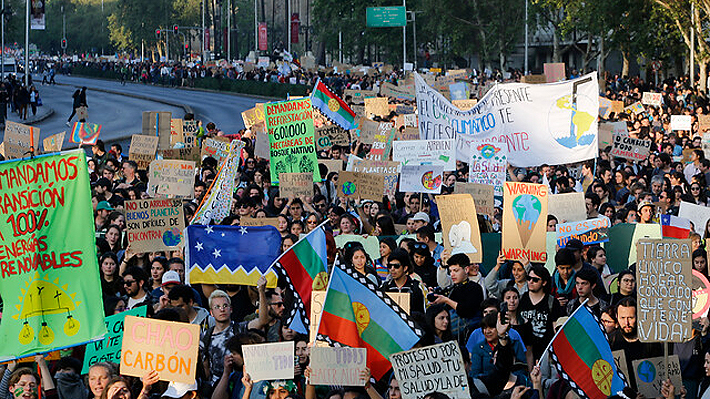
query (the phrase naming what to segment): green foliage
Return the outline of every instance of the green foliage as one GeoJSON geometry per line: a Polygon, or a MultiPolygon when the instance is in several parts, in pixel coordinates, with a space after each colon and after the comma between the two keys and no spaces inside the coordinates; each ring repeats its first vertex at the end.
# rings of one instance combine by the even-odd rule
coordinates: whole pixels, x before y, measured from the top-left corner
{"type": "MultiPolygon", "coordinates": [[[[255,95],[278,98],[285,98],[289,95],[294,96],[303,96],[308,94],[310,87],[305,85],[294,85],[278,83],[241,80],[222,79],[212,78],[203,78],[195,80],[195,87],[205,89],[211,90],[255,95]]],[[[72,74],[82,76],[94,77],[115,80],[120,80],[120,73],[115,71],[104,71],[99,69],[82,66],[76,66],[72,68],[72,74]]],[[[165,85],[169,84],[168,79],[158,82],[165,85]]]]}

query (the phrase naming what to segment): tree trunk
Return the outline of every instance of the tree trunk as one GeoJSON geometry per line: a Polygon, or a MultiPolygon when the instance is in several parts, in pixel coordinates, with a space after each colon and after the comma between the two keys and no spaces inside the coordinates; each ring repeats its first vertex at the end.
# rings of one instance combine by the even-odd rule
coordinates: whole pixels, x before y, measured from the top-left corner
{"type": "Polygon", "coordinates": [[[499,36],[498,42],[499,48],[499,66],[502,74],[505,70],[505,60],[504,47],[503,40],[502,36],[499,36]]]}
{"type": "Polygon", "coordinates": [[[624,49],[622,49],[623,62],[622,67],[622,72],[621,77],[625,77],[629,75],[630,63],[629,54],[628,50],[624,49]]]}
{"type": "Polygon", "coordinates": [[[555,63],[559,63],[561,60],[560,47],[558,34],[556,29],[553,29],[553,51],[552,62],[555,63]]]}
{"type": "Polygon", "coordinates": [[[605,40],[603,36],[599,36],[599,51],[597,59],[598,82],[601,90],[605,91],[606,86],[605,75],[605,56],[604,52],[605,48],[604,43],[605,45],[605,40]]]}
{"type": "Polygon", "coordinates": [[[704,59],[698,59],[697,61],[699,65],[699,77],[698,84],[699,90],[703,92],[703,93],[707,93],[707,60],[703,58],[704,59]]]}

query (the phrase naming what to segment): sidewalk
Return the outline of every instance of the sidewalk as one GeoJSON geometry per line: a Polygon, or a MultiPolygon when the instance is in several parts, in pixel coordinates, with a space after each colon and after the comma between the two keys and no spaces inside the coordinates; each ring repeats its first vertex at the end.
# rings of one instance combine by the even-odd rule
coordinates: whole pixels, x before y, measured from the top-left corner
{"type": "Polygon", "coordinates": [[[37,107],[37,114],[33,116],[31,109],[32,108],[28,109],[28,118],[25,120],[21,120],[16,112],[12,112],[8,106],[8,112],[7,119],[13,122],[21,123],[27,125],[31,125],[42,121],[50,117],[55,113],[54,109],[45,105],[37,107]]]}

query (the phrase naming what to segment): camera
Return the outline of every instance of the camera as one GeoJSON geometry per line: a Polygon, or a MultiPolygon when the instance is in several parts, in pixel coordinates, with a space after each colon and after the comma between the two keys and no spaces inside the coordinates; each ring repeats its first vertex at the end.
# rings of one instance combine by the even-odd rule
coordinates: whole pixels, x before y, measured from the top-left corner
{"type": "Polygon", "coordinates": [[[438,286],[433,288],[431,292],[427,294],[427,300],[428,302],[432,302],[436,300],[436,296],[439,295],[443,295],[444,291],[444,289],[438,286]]]}

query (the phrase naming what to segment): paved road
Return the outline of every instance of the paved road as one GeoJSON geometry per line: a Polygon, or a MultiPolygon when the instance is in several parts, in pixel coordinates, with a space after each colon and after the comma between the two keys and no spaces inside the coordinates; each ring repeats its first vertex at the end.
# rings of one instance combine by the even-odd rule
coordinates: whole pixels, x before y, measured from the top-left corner
{"type": "MultiPolygon", "coordinates": [[[[241,117],[241,112],[254,106],[255,101],[263,102],[265,100],[252,97],[227,94],[206,92],[129,83],[122,85],[118,82],[70,76],[58,75],[56,79],[59,85],[47,86],[37,85],[44,104],[55,109],[55,114],[45,120],[33,125],[40,128],[42,139],[48,136],[68,129],[65,123],[71,111],[72,95],[76,87],[88,86],[87,101],[89,105],[89,122],[103,124],[101,138],[106,142],[118,141],[123,143],[129,142],[131,134],[141,133],[142,111],[171,111],[174,117],[184,117],[184,110],[176,105],[183,104],[190,106],[196,114],[197,118],[205,122],[214,121],[219,128],[227,133],[235,133],[244,126],[241,117]],[[138,98],[99,91],[104,90],[142,97],[138,98]],[[160,103],[161,99],[175,105],[160,103]]],[[[10,120],[18,120],[15,116],[10,120]]]]}

